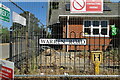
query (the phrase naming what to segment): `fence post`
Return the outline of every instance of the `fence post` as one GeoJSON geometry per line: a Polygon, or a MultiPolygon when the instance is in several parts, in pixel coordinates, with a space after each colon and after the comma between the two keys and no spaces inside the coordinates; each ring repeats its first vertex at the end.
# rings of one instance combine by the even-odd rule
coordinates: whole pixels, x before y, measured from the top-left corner
{"type": "Polygon", "coordinates": [[[9,51],[10,49],[9,53],[9,57],[11,62],[12,60],[12,42],[13,44],[12,39],[12,29],[10,32],[10,43],[9,41],[10,45],[9,49],[10,47],[9,51]]]}
{"type": "MultiPolygon", "coordinates": [[[[119,30],[119,37],[118,38],[119,40],[118,45],[119,43],[118,48],[118,65],[120,65],[120,32],[119,30]]],[[[120,75],[120,66],[119,67],[118,71],[119,73],[120,75]]],[[[120,20],[119,19],[119,21],[120,21],[120,20]]]]}
{"type": "MultiPolygon", "coordinates": [[[[119,64],[120,65],[120,33],[120,28],[119,29],[118,36],[119,34],[118,38],[119,42],[118,40],[118,66],[119,64]]],[[[118,15],[118,21],[119,26],[120,26],[120,22],[119,24],[120,20],[120,18],[118,15]]],[[[120,67],[119,66],[118,73],[119,75],[120,73],[120,67]]],[[[120,7],[120,4],[118,4],[118,9],[119,11],[120,7]]],[[[120,12],[118,11],[118,13],[119,16],[120,15],[120,12]]]]}
{"type": "Polygon", "coordinates": [[[28,43],[28,32],[26,32],[26,59],[25,57],[26,61],[25,59],[26,63],[26,68],[25,73],[28,73],[28,46],[29,48],[28,43]]]}

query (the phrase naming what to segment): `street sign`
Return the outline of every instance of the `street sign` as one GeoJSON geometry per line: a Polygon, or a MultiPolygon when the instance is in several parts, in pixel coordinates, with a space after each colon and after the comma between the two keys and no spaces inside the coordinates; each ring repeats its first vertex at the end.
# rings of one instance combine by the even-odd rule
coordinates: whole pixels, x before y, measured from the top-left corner
{"type": "Polygon", "coordinates": [[[103,0],[71,0],[71,13],[102,13],[103,11],[103,0]]]}
{"type": "Polygon", "coordinates": [[[1,76],[2,80],[10,80],[14,79],[14,63],[9,61],[4,60],[0,60],[1,64],[0,62],[1,66],[1,70],[0,68],[2,76],[2,78],[1,76]]]}
{"type": "Polygon", "coordinates": [[[0,19],[7,22],[10,22],[10,9],[2,4],[0,2],[0,19]]]}
{"type": "Polygon", "coordinates": [[[47,44],[60,45],[86,45],[86,39],[39,39],[39,44],[47,44]]]}

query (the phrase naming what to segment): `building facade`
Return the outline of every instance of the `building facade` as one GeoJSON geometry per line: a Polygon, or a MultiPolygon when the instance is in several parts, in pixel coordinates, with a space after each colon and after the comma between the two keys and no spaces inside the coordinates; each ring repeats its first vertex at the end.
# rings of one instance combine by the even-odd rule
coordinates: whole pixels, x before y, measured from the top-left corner
{"type": "Polygon", "coordinates": [[[52,32],[52,38],[58,39],[65,38],[85,38],[87,40],[87,44],[85,45],[73,45],[63,46],[60,48],[66,48],[67,51],[80,50],[107,50],[108,48],[109,47],[115,45],[113,46],[117,46],[117,40],[116,43],[113,44],[113,42],[112,38],[114,37],[118,37],[119,33],[115,34],[117,35],[112,35],[112,28],[111,26],[115,25],[115,26],[119,31],[120,21],[120,17],[119,19],[120,10],[119,12],[120,7],[120,3],[113,3],[108,0],[104,1],[103,6],[103,13],[71,13],[70,10],[70,0],[66,0],[62,1],[51,0],[49,3],[48,18],[48,24],[52,32]]]}

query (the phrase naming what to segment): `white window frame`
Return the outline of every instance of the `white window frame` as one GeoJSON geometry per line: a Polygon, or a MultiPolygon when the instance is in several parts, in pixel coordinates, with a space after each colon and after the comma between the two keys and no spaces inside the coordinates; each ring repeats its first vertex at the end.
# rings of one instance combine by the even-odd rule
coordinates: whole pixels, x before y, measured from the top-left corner
{"type": "Polygon", "coordinates": [[[109,20],[83,20],[83,36],[85,36],[88,37],[86,36],[91,37],[109,37],[109,20]],[[91,27],[90,25],[91,30],[91,34],[89,35],[90,34],[86,35],[84,32],[84,28],[87,28],[85,27],[84,27],[85,21],[91,21],[91,27]],[[93,34],[92,31],[93,33],[93,28],[96,29],[94,28],[98,29],[98,27],[93,27],[93,21],[99,21],[100,22],[99,27],[99,33],[101,34],[97,35],[93,35],[93,34]],[[101,29],[103,28],[107,28],[107,35],[102,35],[101,33],[101,29]],[[107,21],[107,27],[102,27],[101,26],[101,21],[107,21]]]}

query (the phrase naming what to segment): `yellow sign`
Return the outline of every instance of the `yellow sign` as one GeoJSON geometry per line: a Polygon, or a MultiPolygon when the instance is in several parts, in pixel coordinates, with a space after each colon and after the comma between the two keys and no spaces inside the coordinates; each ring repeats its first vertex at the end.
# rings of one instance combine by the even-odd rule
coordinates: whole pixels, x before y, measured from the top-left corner
{"type": "Polygon", "coordinates": [[[91,51],[91,58],[93,63],[97,63],[95,62],[100,63],[102,62],[102,55],[103,55],[102,51],[91,51]]]}
{"type": "Polygon", "coordinates": [[[96,75],[100,74],[99,73],[99,66],[102,61],[103,57],[103,55],[102,51],[91,51],[91,59],[94,65],[95,76],[96,75]]]}

